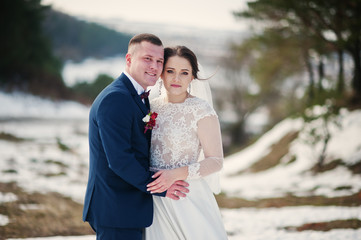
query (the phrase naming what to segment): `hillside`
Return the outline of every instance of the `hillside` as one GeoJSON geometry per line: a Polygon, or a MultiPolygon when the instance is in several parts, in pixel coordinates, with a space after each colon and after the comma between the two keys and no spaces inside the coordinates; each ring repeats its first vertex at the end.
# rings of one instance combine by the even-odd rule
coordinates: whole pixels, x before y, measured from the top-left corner
{"type": "MultiPolygon", "coordinates": [[[[222,188],[225,194],[248,199],[256,199],[274,197],[283,197],[288,195],[301,196],[323,196],[327,197],[346,196],[361,192],[361,174],[360,170],[361,162],[361,110],[351,111],[343,109],[337,119],[339,126],[334,123],[330,123],[331,135],[326,153],[326,159],[323,167],[316,172],[317,160],[323,146],[320,140],[317,144],[310,143],[310,129],[315,129],[322,131],[321,119],[317,119],[309,123],[305,123],[302,119],[285,119],[264,135],[254,144],[240,152],[228,157],[225,163],[222,178],[222,188]]],[[[315,107],[312,111],[322,111],[322,107],[315,107]]]]}
{"type": "Polygon", "coordinates": [[[126,53],[129,41],[131,37],[129,34],[119,32],[95,23],[80,20],[75,17],[50,9],[46,12],[46,16],[43,23],[43,29],[45,34],[51,41],[54,54],[62,60],[72,60],[79,61],[89,57],[99,58],[117,55],[126,53]]]}

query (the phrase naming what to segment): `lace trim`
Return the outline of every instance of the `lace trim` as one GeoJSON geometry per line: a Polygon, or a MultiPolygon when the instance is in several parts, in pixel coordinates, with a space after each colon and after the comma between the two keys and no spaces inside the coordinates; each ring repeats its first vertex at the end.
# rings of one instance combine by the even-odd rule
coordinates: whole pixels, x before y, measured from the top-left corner
{"type": "Polygon", "coordinates": [[[201,178],[199,170],[200,168],[200,163],[195,163],[188,166],[188,175],[187,180],[196,179],[197,179],[201,178]]]}
{"type": "Polygon", "coordinates": [[[154,167],[150,167],[149,170],[149,171],[153,172],[157,172],[161,170],[162,170],[162,169],[154,167]]]}

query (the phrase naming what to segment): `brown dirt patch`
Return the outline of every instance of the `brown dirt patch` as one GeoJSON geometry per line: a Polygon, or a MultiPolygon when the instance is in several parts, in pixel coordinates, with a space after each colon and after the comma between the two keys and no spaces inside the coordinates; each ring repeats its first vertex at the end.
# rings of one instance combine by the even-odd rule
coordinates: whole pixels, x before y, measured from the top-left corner
{"type": "Polygon", "coordinates": [[[360,161],[352,165],[348,166],[348,169],[354,173],[355,174],[361,174],[361,159],[360,161]]]}
{"type": "Polygon", "coordinates": [[[353,195],[329,198],[323,196],[319,196],[299,197],[291,195],[284,197],[276,198],[272,198],[253,200],[252,201],[240,198],[232,197],[228,197],[223,194],[220,194],[215,196],[218,203],[219,207],[224,208],[242,208],[246,207],[263,208],[275,207],[298,206],[302,206],[306,205],[315,206],[361,206],[361,191],[353,195]]]}
{"type": "Polygon", "coordinates": [[[0,193],[12,192],[18,197],[18,201],[4,203],[0,204],[0,214],[5,215],[9,217],[10,223],[4,226],[0,226],[0,239],[12,238],[39,237],[53,236],[60,235],[64,236],[75,235],[90,235],[94,233],[87,223],[82,222],[82,204],[77,203],[72,200],[57,193],[50,193],[46,194],[36,193],[26,193],[14,183],[0,183],[0,193]],[[26,206],[33,206],[27,209],[26,206]]]}
{"type": "Polygon", "coordinates": [[[337,220],[326,222],[319,222],[303,224],[303,225],[296,227],[285,227],[286,230],[299,231],[306,231],[310,230],[315,231],[329,231],[335,229],[357,229],[361,228],[361,221],[358,219],[348,219],[346,220],[337,220]]]}

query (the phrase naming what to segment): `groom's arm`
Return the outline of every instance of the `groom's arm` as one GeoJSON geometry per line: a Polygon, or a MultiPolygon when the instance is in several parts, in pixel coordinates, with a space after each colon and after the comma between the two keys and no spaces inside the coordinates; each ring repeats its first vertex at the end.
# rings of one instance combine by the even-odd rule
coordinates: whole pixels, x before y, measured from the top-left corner
{"type": "MultiPolygon", "coordinates": [[[[153,180],[151,177],[152,173],[143,167],[136,159],[131,144],[132,140],[131,138],[132,134],[133,114],[134,109],[130,109],[134,103],[131,97],[115,91],[104,98],[98,110],[97,114],[100,137],[102,141],[104,150],[107,158],[109,167],[111,170],[125,181],[142,191],[148,193],[146,185],[153,180]]],[[[165,196],[166,192],[158,194],[161,196],[165,196]]]]}

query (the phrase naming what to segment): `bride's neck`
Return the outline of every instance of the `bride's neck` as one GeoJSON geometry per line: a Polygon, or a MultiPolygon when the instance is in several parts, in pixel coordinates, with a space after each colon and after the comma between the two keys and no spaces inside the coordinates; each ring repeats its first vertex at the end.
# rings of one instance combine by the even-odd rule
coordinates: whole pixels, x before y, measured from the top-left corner
{"type": "Polygon", "coordinates": [[[167,94],[166,98],[167,102],[174,103],[181,103],[185,101],[189,96],[189,93],[187,92],[183,93],[185,94],[178,95],[174,95],[167,93],[167,94]]]}

